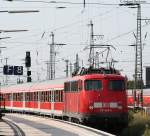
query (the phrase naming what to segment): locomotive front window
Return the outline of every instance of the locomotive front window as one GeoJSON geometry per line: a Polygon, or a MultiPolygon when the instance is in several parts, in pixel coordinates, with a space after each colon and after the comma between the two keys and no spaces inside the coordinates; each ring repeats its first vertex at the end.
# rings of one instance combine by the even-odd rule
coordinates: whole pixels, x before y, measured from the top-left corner
{"type": "Polygon", "coordinates": [[[85,83],[85,90],[90,91],[88,90],[93,90],[97,91],[102,89],[102,84],[100,80],[86,80],[85,83]]]}
{"type": "Polygon", "coordinates": [[[117,91],[118,90],[125,90],[125,84],[123,80],[110,80],[108,83],[108,88],[111,90],[117,91]]]}

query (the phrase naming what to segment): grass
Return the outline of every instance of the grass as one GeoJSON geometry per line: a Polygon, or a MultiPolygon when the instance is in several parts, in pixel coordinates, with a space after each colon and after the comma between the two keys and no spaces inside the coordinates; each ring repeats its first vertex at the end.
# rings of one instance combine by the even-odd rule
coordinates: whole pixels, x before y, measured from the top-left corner
{"type": "Polygon", "coordinates": [[[122,131],[121,136],[150,136],[150,116],[146,115],[144,114],[146,113],[139,112],[137,113],[129,112],[129,116],[128,120],[129,118],[129,123],[127,128],[126,128],[122,131]]]}

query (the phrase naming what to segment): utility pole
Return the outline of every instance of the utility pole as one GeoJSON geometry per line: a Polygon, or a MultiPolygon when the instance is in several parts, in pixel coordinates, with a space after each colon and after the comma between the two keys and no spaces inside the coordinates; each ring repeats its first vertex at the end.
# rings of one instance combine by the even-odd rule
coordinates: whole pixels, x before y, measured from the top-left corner
{"type": "Polygon", "coordinates": [[[45,62],[47,69],[47,73],[46,78],[48,81],[49,78],[50,72],[50,68],[49,65],[50,67],[49,63],[50,65],[49,61],[45,61],[45,62]]]}
{"type": "Polygon", "coordinates": [[[80,68],[79,63],[79,57],[77,53],[76,55],[76,59],[74,65],[74,71],[76,71],[76,73],[79,69],[80,68]]]}
{"type": "Polygon", "coordinates": [[[56,44],[54,41],[54,34],[52,31],[50,36],[51,38],[51,44],[49,44],[50,46],[50,54],[48,67],[49,71],[48,75],[48,79],[51,80],[55,79],[55,62],[56,54],[55,47],[56,45],[60,46],[67,45],[65,44],[56,44]]]}
{"type": "Polygon", "coordinates": [[[90,66],[93,67],[94,67],[94,47],[93,49],[94,41],[94,36],[93,32],[94,34],[93,29],[93,23],[91,19],[89,26],[90,25],[91,30],[90,35],[90,51],[89,58],[90,66]]]}
{"type": "Polygon", "coordinates": [[[66,64],[66,68],[65,73],[66,71],[66,77],[68,77],[69,73],[69,60],[67,59],[65,60],[66,64]]]}
{"type": "Polygon", "coordinates": [[[40,79],[39,64],[38,59],[38,55],[39,57],[38,53],[39,55],[38,51],[36,51],[36,61],[37,73],[36,71],[37,77],[37,81],[41,80],[40,79]]]}
{"type": "MultiPolygon", "coordinates": [[[[8,75],[6,73],[5,79],[5,83],[7,86],[8,80],[8,75]]],[[[5,58],[6,62],[5,60],[6,63],[5,64],[7,67],[8,58],[5,58]]]]}
{"type": "Polygon", "coordinates": [[[142,59],[142,41],[141,26],[141,5],[139,4],[137,4],[137,29],[136,44],[136,54],[135,59],[136,57],[135,62],[135,86],[134,88],[136,92],[136,89],[140,89],[140,105],[142,109],[143,107],[143,73],[142,66],[143,68],[142,59]]]}
{"type": "Polygon", "coordinates": [[[135,48],[136,46],[135,59],[135,70],[134,81],[135,79],[134,85],[134,89],[133,94],[135,95],[134,98],[135,98],[134,101],[134,108],[136,108],[136,96],[138,90],[140,93],[140,101],[139,99],[141,109],[143,109],[143,73],[142,66],[143,68],[142,59],[142,37],[141,24],[141,20],[150,20],[148,19],[141,19],[141,2],[139,1],[135,1],[131,2],[133,1],[128,2],[130,1],[126,1],[122,4],[119,5],[122,6],[128,6],[130,8],[137,8],[137,26],[136,39],[136,43],[135,48]]]}
{"type": "Polygon", "coordinates": [[[51,32],[51,35],[50,35],[52,39],[51,38],[52,42],[50,45],[50,52],[49,65],[49,70],[50,70],[49,74],[48,79],[52,79],[51,80],[55,78],[55,54],[54,41],[54,34],[55,33],[51,32]]]}
{"type": "Polygon", "coordinates": [[[72,63],[70,61],[70,76],[72,76],[72,63]]]}
{"type": "Polygon", "coordinates": [[[95,61],[95,68],[99,68],[99,54],[100,53],[96,52],[95,61]]]}

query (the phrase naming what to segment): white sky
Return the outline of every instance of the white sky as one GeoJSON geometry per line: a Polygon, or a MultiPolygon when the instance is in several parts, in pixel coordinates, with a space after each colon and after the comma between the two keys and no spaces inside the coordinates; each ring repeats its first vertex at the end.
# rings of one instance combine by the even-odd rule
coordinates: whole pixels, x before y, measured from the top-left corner
{"type": "MultiPolygon", "coordinates": [[[[17,29],[25,29],[29,30],[28,32],[12,33],[1,33],[0,37],[4,37],[9,36],[13,38],[2,40],[0,42],[0,47],[4,46],[8,48],[2,50],[1,57],[3,60],[0,64],[1,68],[5,62],[4,58],[8,57],[8,65],[23,65],[26,51],[31,51],[32,67],[31,66],[33,81],[37,80],[37,73],[40,73],[40,79],[43,80],[46,78],[46,66],[45,61],[49,60],[49,48],[48,43],[51,43],[50,35],[53,31],[55,35],[55,43],[63,43],[68,44],[62,47],[56,47],[57,54],[56,59],[56,77],[60,77],[65,76],[65,62],[61,59],[68,59],[74,64],[76,52],[79,54],[80,60],[80,65],[82,60],[84,60],[84,65],[87,66],[88,62],[87,62],[89,50],[83,50],[89,43],[90,27],[87,27],[91,19],[94,24],[94,34],[101,34],[105,36],[103,40],[96,39],[95,43],[99,43],[111,44],[116,47],[116,51],[112,48],[111,56],[116,60],[120,62],[114,65],[118,69],[123,70],[122,73],[132,79],[132,75],[134,74],[134,68],[135,52],[134,47],[127,46],[135,43],[135,39],[132,32],[136,32],[136,17],[137,9],[133,9],[116,5],[111,5],[87,4],[84,9],[82,4],[65,4],[43,3],[51,0],[42,0],[45,2],[36,2],[39,0],[31,0],[35,2],[25,2],[21,0],[10,2],[0,0],[0,10],[40,10],[40,13],[13,14],[5,13],[0,12],[0,30],[17,29]],[[62,9],[58,9],[57,6],[65,6],[66,8],[62,9]],[[44,31],[45,33],[44,38],[41,38],[44,31]],[[36,55],[38,51],[38,58],[36,55]]],[[[150,65],[149,55],[150,51],[150,34],[149,30],[150,26],[149,24],[142,28],[142,34],[143,42],[145,45],[143,49],[143,66],[147,66],[150,65]],[[148,34],[146,40],[144,40],[144,36],[147,31],[148,34]]],[[[150,7],[149,0],[147,0],[147,4],[142,4],[142,18],[150,18],[150,7]]],[[[119,4],[121,0],[86,0],[87,3],[92,3],[119,4]]],[[[55,0],[58,2],[65,2],[82,3],[84,0],[55,0]]],[[[17,78],[15,77],[9,76],[9,80],[17,78]]],[[[144,20],[141,25],[145,25],[144,20]]],[[[3,77],[1,77],[1,82],[3,82],[3,77]]],[[[101,55],[101,60],[104,61],[104,57],[103,59],[101,55]]],[[[144,72],[145,68],[143,67],[144,72]]],[[[144,79],[145,81],[145,74],[144,79]]]]}

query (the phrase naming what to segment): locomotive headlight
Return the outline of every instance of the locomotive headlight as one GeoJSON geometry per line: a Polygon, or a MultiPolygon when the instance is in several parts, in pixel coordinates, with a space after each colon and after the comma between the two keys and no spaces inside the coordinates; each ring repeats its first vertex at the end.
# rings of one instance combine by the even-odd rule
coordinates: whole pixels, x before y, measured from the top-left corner
{"type": "Polygon", "coordinates": [[[93,110],[94,107],[92,105],[88,107],[90,108],[88,109],[93,110]]]}
{"type": "Polygon", "coordinates": [[[122,110],[120,109],[124,108],[122,106],[118,106],[118,109],[122,110]]]}

